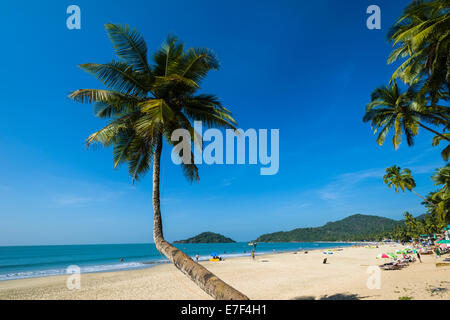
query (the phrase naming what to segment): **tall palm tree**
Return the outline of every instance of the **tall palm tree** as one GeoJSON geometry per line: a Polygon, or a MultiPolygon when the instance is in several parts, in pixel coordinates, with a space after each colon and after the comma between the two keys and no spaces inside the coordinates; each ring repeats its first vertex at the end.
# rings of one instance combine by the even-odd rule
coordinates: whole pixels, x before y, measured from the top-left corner
{"type": "Polygon", "coordinates": [[[414,0],[411,4],[406,7],[402,15],[397,22],[390,30],[388,34],[388,38],[393,44],[394,48],[388,60],[388,64],[401,59],[406,59],[393,75],[392,79],[399,78],[410,85],[421,80],[425,80],[421,92],[430,94],[431,98],[431,103],[435,104],[439,98],[440,91],[446,92],[447,96],[449,91],[450,59],[449,55],[450,47],[450,0],[433,0],[429,1],[419,0],[414,0]]]}
{"type": "Polygon", "coordinates": [[[416,101],[417,95],[416,86],[410,86],[406,92],[402,93],[395,80],[391,85],[379,87],[372,92],[371,98],[371,102],[367,105],[365,114],[363,117],[363,122],[370,122],[375,134],[380,130],[377,139],[378,145],[383,145],[387,135],[392,128],[394,129],[393,144],[395,149],[398,149],[402,139],[402,133],[406,135],[408,146],[414,145],[414,138],[418,133],[419,127],[428,130],[441,138],[450,142],[450,138],[439,132],[427,126],[422,122],[427,122],[436,125],[443,125],[448,126],[449,122],[450,112],[449,108],[445,107],[435,106],[432,108],[424,108],[425,102],[422,100],[416,101]]]}
{"type": "MultiPolygon", "coordinates": [[[[113,146],[114,168],[123,163],[128,163],[129,173],[134,183],[148,172],[153,164],[153,208],[154,214],[153,235],[156,248],[193,281],[208,294],[217,299],[249,299],[244,295],[225,283],[202,266],[196,263],[187,255],[167,242],[164,238],[163,233],[160,200],[160,165],[163,142],[174,145],[170,138],[174,130],[182,128],[201,139],[194,130],[191,121],[199,120],[210,126],[230,128],[235,129],[236,123],[231,114],[214,95],[197,93],[201,82],[211,70],[218,70],[219,64],[212,50],[199,48],[186,49],[175,37],[169,37],[161,49],[154,53],[152,64],[147,61],[147,47],[143,36],[136,30],[126,25],[108,24],[105,27],[119,61],[103,64],[81,64],[81,68],[94,76],[106,86],[109,90],[91,89],[81,89],[71,93],[69,97],[80,103],[94,103],[96,115],[103,118],[110,118],[108,125],[88,137],[87,144],[98,143],[106,147],[113,146]]],[[[185,176],[190,182],[199,180],[198,169],[192,162],[181,164],[185,176]]]]}
{"type": "Polygon", "coordinates": [[[388,185],[389,189],[393,186],[398,194],[400,188],[405,193],[405,189],[414,193],[420,197],[424,200],[427,201],[425,198],[413,190],[416,186],[416,184],[410,169],[404,168],[402,171],[401,167],[395,165],[386,169],[386,174],[383,176],[383,180],[386,185],[388,185]]]}

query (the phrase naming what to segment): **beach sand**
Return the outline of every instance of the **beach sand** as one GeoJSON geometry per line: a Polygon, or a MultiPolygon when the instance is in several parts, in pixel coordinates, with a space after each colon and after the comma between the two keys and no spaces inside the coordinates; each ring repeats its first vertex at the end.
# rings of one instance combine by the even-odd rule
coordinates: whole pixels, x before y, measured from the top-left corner
{"type": "MultiPolygon", "coordinates": [[[[347,248],[340,252],[325,256],[321,251],[311,251],[307,254],[301,253],[285,253],[262,255],[253,260],[249,256],[230,259],[220,262],[200,262],[206,267],[226,282],[253,299],[333,299],[338,300],[361,299],[366,300],[390,299],[397,300],[402,297],[414,299],[450,299],[450,265],[436,267],[435,255],[422,256],[423,263],[416,262],[401,270],[381,271],[381,289],[369,289],[366,284],[371,275],[367,270],[369,266],[376,266],[385,262],[375,258],[380,252],[394,252],[402,247],[398,246],[385,245],[375,249],[361,247],[347,248]],[[327,264],[321,263],[325,257],[329,258],[327,264]]],[[[0,282],[0,299],[212,299],[172,265],[164,264],[152,268],[136,270],[86,274],[81,274],[81,288],[76,290],[68,290],[66,286],[67,276],[55,276],[39,278],[14,280],[0,282]]]]}

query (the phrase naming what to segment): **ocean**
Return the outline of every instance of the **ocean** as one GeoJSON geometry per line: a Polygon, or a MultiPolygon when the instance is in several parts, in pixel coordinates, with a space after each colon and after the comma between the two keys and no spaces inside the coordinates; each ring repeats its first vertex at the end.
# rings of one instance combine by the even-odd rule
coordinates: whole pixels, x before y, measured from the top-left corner
{"type": "MultiPolygon", "coordinates": [[[[88,273],[146,268],[169,262],[156,249],[155,244],[106,244],[104,245],[72,245],[38,246],[8,246],[0,247],[0,281],[65,274],[67,273],[67,268],[74,265],[80,268],[81,273],[88,273]]],[[[244,241],[239,243],[177,244],[174,245],[192,257],[198,254],[201,260],[206,260],[210,258],[211,253],[217,252],[224,259],[241,256],[250,256],[253,247],[244,241]]],[[[353,244],[345,243],[305,242],[301,243],[258,243],[256,250],[256,255],[268,253],[295,251],[301,249],[305,250],[322,249],[350,246],[353,244]]]]}

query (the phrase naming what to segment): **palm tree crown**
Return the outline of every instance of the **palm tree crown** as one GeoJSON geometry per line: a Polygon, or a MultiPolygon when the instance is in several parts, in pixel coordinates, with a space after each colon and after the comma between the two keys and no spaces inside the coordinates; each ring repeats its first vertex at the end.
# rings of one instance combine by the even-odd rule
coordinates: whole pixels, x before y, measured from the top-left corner
{"type": "Polygon", "coordinates": [[[423,80],[424,84],[421,91],[424,94],[429,93],[433,104],[437,102],[442,92],[446,92],[448,97],[449,87],[448,85],[450,77],[450,59],[449,55],[450,47],[450,0],[434,0],[430,1],[418,0],[414,0],[404,11],[402,16],[393,27],[389,31],[388,38],[393,44],[395,48],[392,52],[388,60],[389,64],[402,58],[406,59],[393,75],[392,79],[398,78],[402,79],[405,83],[413,84],[419,81],[423,80]]]}
{"type": "Polygon", "coordinates": [[[435,186],[439,186],[440,188],[438,191],[431,193],[428,198],[430,202],[435,205],[429,207],[432,213],[436,213],[439,218],[443,221],[447,221],[450,216],[447,216],[447,213],[450,212],[450,163],[445,166],[436,170],[432,177],[435,186]]]}
{"type": "MultiPolygon", "coordinates": [[[[211,70],[216,70],[220,67],[218,61],[212,50],[201,48],[187,48],[174,37],[168,37],[166,43],[153,56],[153,64],[149,63],[147,57],[147,47],[143,37],[137,31],[125,25],[115,24],[106,24],[106,30],[119,60],[104,64],[89,63],[80,65],[82,69],[93,75],[106,86],[109,90],[91,89],[81,89],[71,93],[70,98],[83,103],[94,103],[95,112],[98,117],[111,119],[107,126],[89,136],[87,145],[96,142],[106,146],[113,146],[114,166],[127,162],[133,182],[148,171],[157,145],[164,136],[166,143],[173,144],[170,138],[173,131],[179,128],[187,129],[193,138],[196,134],[191,124],[192,120],[199,120],[210,126],[234,128],[236,123],[231,114],[213,94],[197,94],[201,82],[211,70]]],[[[188,180],[195,181],[199,179],[198,170],[195,164],[182,163],[183,171],[188,180]]]]}
{"type": "Polygon", "coordinates": [[[405,189],[410,191],[417,186],[413,177],[410,170],[406,168],[402,170],[399,166],[393,165],[395,166],[390,167],[386,169],[386,173],[383,178],[384,183],[388,185],[389,189],[393,186],[395,187],[395,191],[398,192],[400,188],[404,193],[405,189]]]}
{"type": "Polygon", "coordinates": [[[402,140],[402,134],[404,133],[406,137],[408,145],[411,146],[414,144],[414,137],[418,134],[419,126],[435,134],[441,138],[450,141],[449,138],[427,126],[423,122],[430,123],[434,125],[448,125],[448,118],[450,115],[450,108],[437,106],[431,107],[424,107],[428,103],[423,99],[418,99],[417,88],[415,85],[410,86],[406,92],[402,93],[395,80],[391,85],[380,87],[374,90],[371,96],[371,102],[367,105],[365,114],[363,118],[363,122],[370,122],[375,134],[378,132],[377,143],[382,146],[390,130],[394,128],[393,145],[397,150],[402,140]]]}

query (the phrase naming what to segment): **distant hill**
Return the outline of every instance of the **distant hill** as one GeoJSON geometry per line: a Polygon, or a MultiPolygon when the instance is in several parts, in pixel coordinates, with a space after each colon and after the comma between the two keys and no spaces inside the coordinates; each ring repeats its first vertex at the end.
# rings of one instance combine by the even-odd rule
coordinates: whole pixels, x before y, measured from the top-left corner
{"type": "Polygon", "coordinates": [[[424,221],[427,216],[427,214],[422,214],[418,216],[417,215],[416,219],[422,221],[424,221]]]}
{"type": "Polygon", "coordinates": [[[211,232],[204,232],[200,234],[191,238],[184,240],[180,240],[173,242],[176,243],[234,243],[235,241],[220,234],[215,233],[211,232]]]}
{"type": "Polygon", "coordinates": [[[263,235],[256,239],[257,242],[286,242],[297,241],[301,242],[316,241],[351,241],[372,240],[382,233],[387,231],[391,231],[397,226],[402,224],[402,222],[387,218],[369,215],[356,214],[335,222],[329,222],[323,226],[314,228],[300,228],[285,232],[277,232],[263,235]]]}

